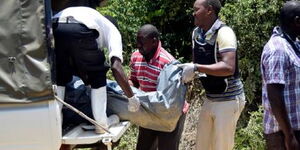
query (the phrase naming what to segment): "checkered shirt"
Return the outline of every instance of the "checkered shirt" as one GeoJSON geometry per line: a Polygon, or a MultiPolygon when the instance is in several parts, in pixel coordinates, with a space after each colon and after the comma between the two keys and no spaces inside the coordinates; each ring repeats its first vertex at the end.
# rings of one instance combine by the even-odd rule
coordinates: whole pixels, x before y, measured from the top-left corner
{"type": "Polygon", "coordinates": [[[173,56],[167,52],[164,48],[161,47],[161,43],[160,41],[156,52],[153,58],[148,62],[147,62],[139,51],[136,51],[132,54],[130,64],[131,71],[129,79],[138,83],[139,83],[140,89],[145,92],[156,91],[157,83],[157,79],[159,75],[165,64],[167,64],[175,60],[173,56]]]}
{"type": "Polygon", "coordinates": [[[272,112],[267,93],[266,84],[284,84],[284,101],[285,105],[291,125],[294,130],[300,130],[300,59],[296,52],[300,51],[299,46],[299,40],[295,41],[297,49],[295,51],[285,38],[284,39],[280,27],[275,27],[272,35],[270,39],[264,48],[261,58],[261,68],[263,85],[262,90],[262,98],[264,110],[264,133],[268,134],[276,132],[280,130],[279,125],[274,116],[272,112]]]}

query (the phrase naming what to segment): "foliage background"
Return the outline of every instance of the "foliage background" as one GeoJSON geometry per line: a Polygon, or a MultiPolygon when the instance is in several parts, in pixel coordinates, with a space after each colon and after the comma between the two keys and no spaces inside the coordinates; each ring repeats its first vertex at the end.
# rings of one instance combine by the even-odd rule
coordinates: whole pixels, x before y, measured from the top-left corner
{"type": "MultiPolygon", "coordinates": [[[[239,67],[246,94],[247,104],[239,121],[236,137],[235,149],[240,150],[260,150],[264,149],[264,143],[262,133],[262,120],[261,95],[260,58],[261,53],[264,45],[270,36],[273,28],[278,23],[278,12],[284,0],[223,0],[224,6],[220,14],[220,18],[233,28],[236,34],[238,41],[239,67]]],[[[182,62],[187,62],[191,61],[191,32],[194,27],[193,22],[192,11],[194,0],[176,0],[176,2],[172,0],[109,0],[103,7],[97,8],[101,13],[106,15],[110,15],[114,17],[118,20],[119,28],[123,38],[124,58],[124,64],[128,64],[130,58],[130,54],[134,51],[135,47],[136,33],[140,26],[147,23],[151,23],[157,27],[161,33],[161,40],[164,47],[174,56],[182,62]]],[[[136,127],[135,127],[122,138],[120,146],[114,149],[134,149],[134,143],[136,140],[136,127]]],[[[193,138],[186,139],[186,136],[190,136],[188,130],[195,130],[195,125],[187,124],[186,120],[186,127],[182,138],[185,139],[184,147],[181,146],[181,149],[193,149],[195,143],[193,138]],[[189,140],[192,142],[185,142],[189,140]]],[[[189,113],[190,119],[196,121],[198,111],[200,107],[197,102],[202,100],[194,97],[191,101],[193,105],[189,113]]],[[[199,93],[199,89],[195,88],[188,92],[194,93],[199,93]]]]}

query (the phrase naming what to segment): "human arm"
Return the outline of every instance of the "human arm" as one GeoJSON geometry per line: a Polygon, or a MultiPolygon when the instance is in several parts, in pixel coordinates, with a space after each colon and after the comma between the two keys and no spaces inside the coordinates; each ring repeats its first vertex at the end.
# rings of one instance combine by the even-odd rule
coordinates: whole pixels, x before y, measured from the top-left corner
{"type": "Polygon", "coordinates": [[[123,60],[122,49],[122,40],[121,35],[117,28],[106,18],[100,14],[99,13],[99,18],[98,22],[97,22],[101,30],[100,36],[101,36],[100,40],[103,45],[100,44],[100,48],[102,46],[108,49],[108,56],[110,60],[112,73],[115,79],[128,98],[134,96],[134,95],[132,91],[128,82],[128,79],[124,71],[122,64],[123,60]]]}
{"type": "Polygon", "coordinates": [[[234,74],[236,66],[236,62],[237,42],[236,37],[233,31],[230,27],[225,26],[225,27],[220,28],[217,34],[216,43],[219,55],[218,62],[217,62],[213,64],[206,65],[200,64],[196,64],[196,70],[203,73],[210,75],[217,76],[229,76],[234,74]]]}
{"type": "Polygon", "coordinates": [[[300,143],[298,143],[293,130],[290,123],[289,118],[287,114],[286,108],[285,106],[283,93],[284,85],[282,84],[267,84],[267,91],[269,100],[271,107],[272,112],[274,115],[279,125],[279,126],[283,133],[285,138],[285,145],[287,149],[288,150],[296,150],[300,149],[299,144],[300,143]]]}
{"type": "Polygon", "coordinates": [[[289,61],[290,61],[290,57],[286,52],[284,44],[286,44],[278,37],[271,39],[265,46],[261,58],[261,71],[263,82],[263,89],[267,95],[263,96],[265,97],[266,104],[270,103],[270,106],[266,105],[265,109],[271,111],[279,125],[279,129],[283,132],[285,140],[284,140],[286,148],[289,150],[299,148],[299,143],[296,142],[295,136],[293,132],[292,125],[289,119],[288,108],[286,104],[289,103],[293,103],[293,99],[287,99],[285,95],[285,89],[290,86],[289,75],[291,70],[286,68],[291,68],[289,61]]]}
{"type": "Polygon", "coordinates": [[[111,60],[111,68],[113,75],[115,79],[122,89],[127,97],[133,97],[134,95],[132,91],[128,82],[128,80],[123,69],[122,64],[120,59],[116,57],[112,57],[111,60]]]}
{"type": "Polygon", "coordinates": [[[236,51],[237,47],[236,42],[236,38],[234,33],[231,28],[227,27],[222,27],[219,31],[216,40],[216,44],[218,52],[217,56],[218,58],[217,62],[213,64],[197,64],[189,63],[185,65],[182,66],[185,66],[180,68],[183,68],[183,82],[188,82],[192,80],[196,71],[210,75],[215,76],[229,76],[234,74],[236,66],[236,51]]]}
{"type": "Polygon", "coordinates": [[[131,86],[133,86],[137,88],[141,87],[140,86],[139,82],[137,81],[135,77],[133,77],[133,74],[135,74],[131,72],[128,82],[131,86]]]}
{"type": "MultiPolygon", "coordinates": [[[[136,73],[133,66],[134,65],[133,62],[133,57],[131,57],[130,62],[130,70],[131,70],[130,72],[129,79],[128,81],[131,86],[133,86],[137,88],[139,88],[139,84],[137,79],[136,77],[136,73]]],[[[139,107],[140,107],[140,103],[136,96],[131,97],[133,98],[129,98],[128,106],[128,110],[132,112],[134,112],[138,111],[139,107]]]]}
{"type": "Polygon", "coordinates": [[[112,65],[112,67],[111,67],[113,75],[115,78],[117,82],[120,86],[124,92],[125,94],[128,98],[129,102],[128,106],[128,110],[132,112],[135,112],[139,110],[140,104],[139,100],[133,93],[131,89],[127,78],[124,72],[120,59],[116,58],[118,57],[114,57],[111,59],[112,65]]]}
{"type": "Polygon", "coordinates": [[[193,79],[195,75],[195,71],[215,76],[229,76],[234,74],[235,70],[235,55],[236,57],[235,51],[228,51],[230,52],[225,52],[221,54],[221,60],[215,64],[205,65],[190,63],[181,64],[177,65],[179,67],[183,69],[182,77],[182,81],[185,83],[189,82],[193,79]]]}
{"type": "Polygon", "coordinates": [[[199,72],[204,73],[209,75],[218,76],[229,76],[234,74],[235,70],[236,52],[237,51],[227,51],[229,52],[220,53],[221,58],[220,61],[214,64],[206,65],[199,64],[195,64],[195,70],[197,70],[199,72]]]}
{"type": "MultiPolygon", "coordinates": [[[[132,96],[134,97],[129,98],[128,110],[132,112],[134,112],[138,111],[139,107],[140,107],[140,103],[138,98],[136,96],[132,96]]],[[[138,82],[136,80],[132,80],[131,77],[133,76],[130,76],[130,79],[128,81],[130,85],[135,87],[138,88],[139,86],[138,82]]]]}
{"type": "Polygon", "coordinates": [[[112,63],[112,71],[113,75],[115,78],[117,82],[120,86],[124,92],[126,96],[127,96],[129,101],[128,104],[128,110],[132,112],[135,112],[139,110],[140,104],[139,100],[133,93],[130,87],[130,83],[126,76],[121,63],[120,59],[116,58],[118,57],[113,57],[111,61],[112,63]]]}
{"type": "Polygon", "coordinates": [[[128,110],[132,112],[135,112],[139,110],[140,104],[139,100],[134,94],[130,86],[127,76],[126,76],[122,66],[123,57],[122,56],[122,44],[121,35],[115,26],[106,19],[103,19],[102,25],[106,28],[101,31],[105,34],[103,35],[104,45],[108,48],[109,56],[109,57],[111,61],[111,68],[113,75],[117,82],[128,98],[129,102],[128,103],[128,110]]]}

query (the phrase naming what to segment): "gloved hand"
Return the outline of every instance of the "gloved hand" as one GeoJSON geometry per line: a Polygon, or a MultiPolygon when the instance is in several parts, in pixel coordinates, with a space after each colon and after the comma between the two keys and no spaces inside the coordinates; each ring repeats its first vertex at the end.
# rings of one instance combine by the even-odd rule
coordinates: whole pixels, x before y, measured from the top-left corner
{"type": "Polygon", "coordinates": [[[140,102],[138,98],[134,95],[133,97],[129,98],[128,99],[129,103],[128,101],[128,110],[131,112],[137,112],[138,111],[140,106],[140,102]]]}
{"type": "Polygon", "coordinates": [[[182,76],[182,81],[183,83],[187,83],[193,80],[195,75],[195,64],[191,63],[187,63],[183,64],[178,64],[177,66],[183,69],[182,76]]]}

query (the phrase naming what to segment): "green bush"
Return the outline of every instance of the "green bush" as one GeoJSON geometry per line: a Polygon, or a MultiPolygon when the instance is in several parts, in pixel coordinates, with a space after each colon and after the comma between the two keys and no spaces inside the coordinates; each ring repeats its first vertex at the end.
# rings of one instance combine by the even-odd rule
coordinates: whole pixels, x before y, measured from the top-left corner
{"type": "Polygon", "coordinates": [[[271,34],[273,27],[278,24],[278,20],[279,8],[282,6],[283,0],[230,0],[225,5],[221,11],[221,17],[228,25],[232,27],[236,34],[238,42],[239,68],[244,85],[246,96],[247,104],[240,118],[236,136],[236,144],[235,149],[240,150],[263,150],[264,146],[262,122],[262,107],[258,107],[261,105],[261,86],[260,63],[260,59],[264,44],[267,42],[271,34]]]}
{"type": "Polygon", "coordinates": [[[260,107],[258,111],[250,112],[250,118],[246,127],[238,130],[235,137],[235,148],[233,149],[240,150],[264,150],[265,148],[265,142],[263,138],[263,127],[262,123],[263,119],[262,107],[260,107]]]}
{"type": "Polygon", "coordinates": [[[281,7],[283,0],[237,0],[233,1],[233,0],[225,4],[225,7],[221,11],[221,17],[226,23],[232,27],[236,34],[238,41],[239,67],[242,79],[244,83],[245,88],[246,98],[249,104],[253,105],[257,110],[257,105],[260,104],[261,96],[261,90],[260,63],[260,58],[263,47],[269,38],[271,34],[273,27],[277,24],[279,9],[281,7]]]}
{"type": "Polygon", "coordinates": [[[99,8],[98,9],[102,15],[109,15],[115,18],[117,18],[116,19],[118,23],[119,29],[122,35],[124,54],[124,63],[127,64],[129,63],[131,53],[132,53],[135,47],[136,35],[136,33],[140,26],[147,20],[147,16],[145,16],[144,12],[147,12],[147,2],[142,0],[109,0],[107,6],[99,8]]]}
{"type": "Polygon", "coordinates": [[[115,150],[135,150],[137,141],[138,131],[138,127],[134,125],[130,127],[125,133],[122,137],[120,141],[118,146],[113,149],[115,150]]]}
{"type": "Polygon", "coordinates": [[[278,20],[279,8],[282,6],[283,0],[229,0],[221,10],[221,19],[231,26],[235,32],[238,40],[238,45],[239,67],[241,78],[244,84],[244,87],[246,98],[247,103],[243,112],[241,115],[238,127],[244,127],[248,123],[249,117],[248,112],[256,111],[261,104],[261,90],[262,84],[261,85],[260,63],[260,59],[264,44],[267,42],[272,32],[273,27],[277,25],[278,20]]]}
{"type": "Polygon", "coordinates": [[[156,26],[161,33],[161,40],[163,43],[162,45],[173,55],[177,58],[183,60],[185,56],[187,59],[191,54],[191,34],[193,26],[192,19],[192,10],[193,0],[177,0],[175,4],[174,1],[168,0],[109,0],[105,6],[97,9],[103,14],[106,15],[110,15],[116,18],[118,22],[120,31],[123,39],[124,55],[125,64],[129,62],[130,55],[136,46],[136,32],[141,26],[145,24],[150,23],[156,26]]]}

